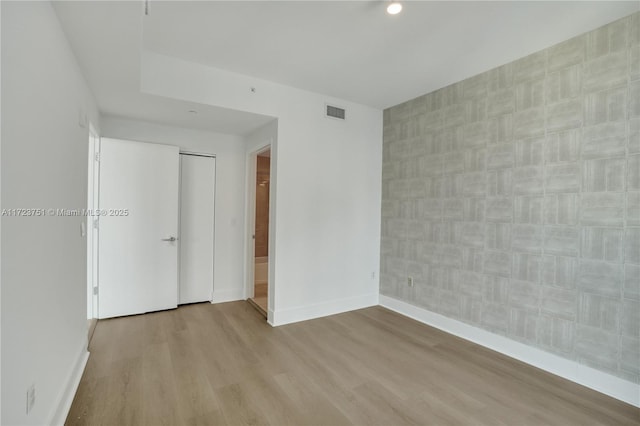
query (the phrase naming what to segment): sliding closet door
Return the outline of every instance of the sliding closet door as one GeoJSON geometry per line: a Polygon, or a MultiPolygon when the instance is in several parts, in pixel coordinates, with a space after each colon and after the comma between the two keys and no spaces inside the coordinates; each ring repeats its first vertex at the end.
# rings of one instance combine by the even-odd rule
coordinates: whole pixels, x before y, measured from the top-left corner
{"type": "Polygon", "coordinates": [[[180,243],[180,261],[179,304],[207,301],[212,301],[214,265],[214,211],[215,189],[215,158],[181,153],[180,243]]]}

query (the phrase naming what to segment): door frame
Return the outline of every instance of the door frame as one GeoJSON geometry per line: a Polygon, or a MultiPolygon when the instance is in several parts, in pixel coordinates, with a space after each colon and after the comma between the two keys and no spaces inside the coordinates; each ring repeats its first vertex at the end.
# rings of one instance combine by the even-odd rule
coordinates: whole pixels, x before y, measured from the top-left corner
{"type": "MultiPolygon", "coordinates": [[[[97,276],[99,266],[98,261],[98,250],[99,236],[96,224],[98,217],[88,213],[85,217],[86,222],[87,250],[87,284],[86,289],[87,293],[87,320],[98,319],[98,292],[93,290],[98,288],[97,276]]],[[[89,212],[96,212],[99,208],[99,183],[100,169],[99,165],[100,139],[99,135],[92,123],[89,123],[88,172],[87,203],[87,208],[89,212]]]]}
{"type": "MultiPolygon", "coordinates": [[[[272,151],[273,145],[271,138],[266,142],[247,154],[246,205],[245,249],[245,275],[244,298],[247,299],[254,297],[255,283],[254,277],[255,257],[255,219],[256,207],[255,203],[256,195],[256,185],[257,159],[258,155],[268,150],[272,151]]],[[[272,250],[271,238],[273,227],[273,180],[273,164],[270,169],[270,184],[269,201],[270,205],[269,218],[269,256],[268,267],[271,271],[273,251],[272,250]]],[[[271,272],[269,272],[268,285],[268,312],[272,311],[272,299],[273,285],[271,277],[271,272]]]]}

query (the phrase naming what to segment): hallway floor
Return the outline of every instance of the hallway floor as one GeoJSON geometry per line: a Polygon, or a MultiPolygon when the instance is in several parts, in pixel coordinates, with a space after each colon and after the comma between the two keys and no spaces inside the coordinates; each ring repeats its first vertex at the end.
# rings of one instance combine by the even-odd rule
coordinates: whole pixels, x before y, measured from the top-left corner
{"type": "Polygon", "coordinates": [[[268,308],[268,284],[265,280],[265,282],[256,282],[254,288],[254,297],[250,299],[258,310],[266,317],[268,308]]]}

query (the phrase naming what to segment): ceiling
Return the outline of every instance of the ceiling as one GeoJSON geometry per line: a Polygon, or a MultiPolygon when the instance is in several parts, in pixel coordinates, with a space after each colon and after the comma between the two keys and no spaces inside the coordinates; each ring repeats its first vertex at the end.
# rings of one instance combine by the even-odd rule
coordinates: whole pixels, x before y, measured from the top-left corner
{"type": "Polygon", "coordinates": [[[139,92],[140,56],[143,49],[380,108],[386,108],[530,54],[639,10],[640,2],[579,2],[502,1],[498,2],[424,1],[405,1],[401,15],[390,16],[385,13],[386,2],[372,1],[166,1],[150,0],[148,17],[141,2],[55,2],[55,9],[102,111],[108,114],[242,135],[273,118],[152,96],[139,92]]]}
{"type": "Polygon", "coordinates": [[[372,1],[206,1],[202,2],[152,2],[144,26],[144,47],[156,52],[381,108],[389,107],[538,51],[638,10],[639,2],[511,2],[405,1],[403,13],[392,17],[384,12],[387,3],[372,1]]]}
{"type": "Polygon", "coordinates": [[[228,134],[243,135],[271,121],[273,117],[161,97],[140,92],[140,74],[143,4],[138,1],[54,1],[54,8],[96,100],[101,113],[107,116],[113,116],[228,134]]]}

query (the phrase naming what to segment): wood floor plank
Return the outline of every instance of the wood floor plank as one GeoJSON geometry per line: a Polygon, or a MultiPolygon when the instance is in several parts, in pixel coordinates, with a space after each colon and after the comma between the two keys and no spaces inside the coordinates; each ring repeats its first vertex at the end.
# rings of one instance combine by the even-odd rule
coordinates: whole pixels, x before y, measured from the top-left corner
{"type": "Polygon", "coordinates": [[[105,399],[104,408],[102,412],[97,424],[108,425],[125,424],[129,425],[142,424],[145,411],[141,409],[143,400],[142,401],[144,386],[143,388],[142,357],[135,357],[114,361],[112,364],[112,372],[108,375],[107,388],[103,395],[105,399]]]}
{"type": "Polygon", "coordinates": [[[244,390],[239,384],[233,384],[217,390],[216,393],[223,406],[223,412],[225,424],[242,426],[249,425],[262,425],[267,424],[266,415],[259,412],[249,399],[244,390]]]}
{"type": "Polygon", "coordinates": [[[381,425],[626,425],[640,425],[640,409],[613,399],[490,350],[424,325],[380,307],[375,307],[310,321],[272,328],[256,310],[245,301],[220,304],[195,304],[164,312],[98,321],[90,347],[91,355],[66,421],[67,425],[381,425]]]}
{"type": "Polygon", "coordinates": [[[108,378],[92,379],[87,379],[83,378],[78,388],[77,393],[85,396],[82,400],[72,406],[68,415],[66,424],[71,426],[80,425],[94,425],[100,423],[105,409],[104,404],[106,402],[107,388],[106,390],[108,378]]]}
{"type": "Polygon", "coordinates": [[[170,355],[169,348],[167,343],[149,345],[144,352],[142,373],[144,382],[141,401],[144,424],[151,426],[154,425],[176,425],[181,423],[180,413],[178,408],[177,391],[170,355]]]}
{"type": "Polygon", "coordinates": [[[174,380],[176,388],[176,402],[181,418],[192,419],[190,423],[197,422],[201,419],[206,419],[212,412],[219,413],[219,405],[216,399],[212,388],[206,376],[202,372],[205,367],[206,359],[200,356],[197,346],[197,342],[192,340],[188,331],[175,331],[169,334],[169,348],[174,380]]]}
{"type": "Polygon", "coordinates": [[[307,420],[301,424],[309,425],[348,425],[352,424],[346,416],[331,402],[329,398],[322,394],[315,383],[302,374],[284,373],[275,376],[274,379],[281,390],[297,406],[299,410],[303,410],[307,420]]]}

